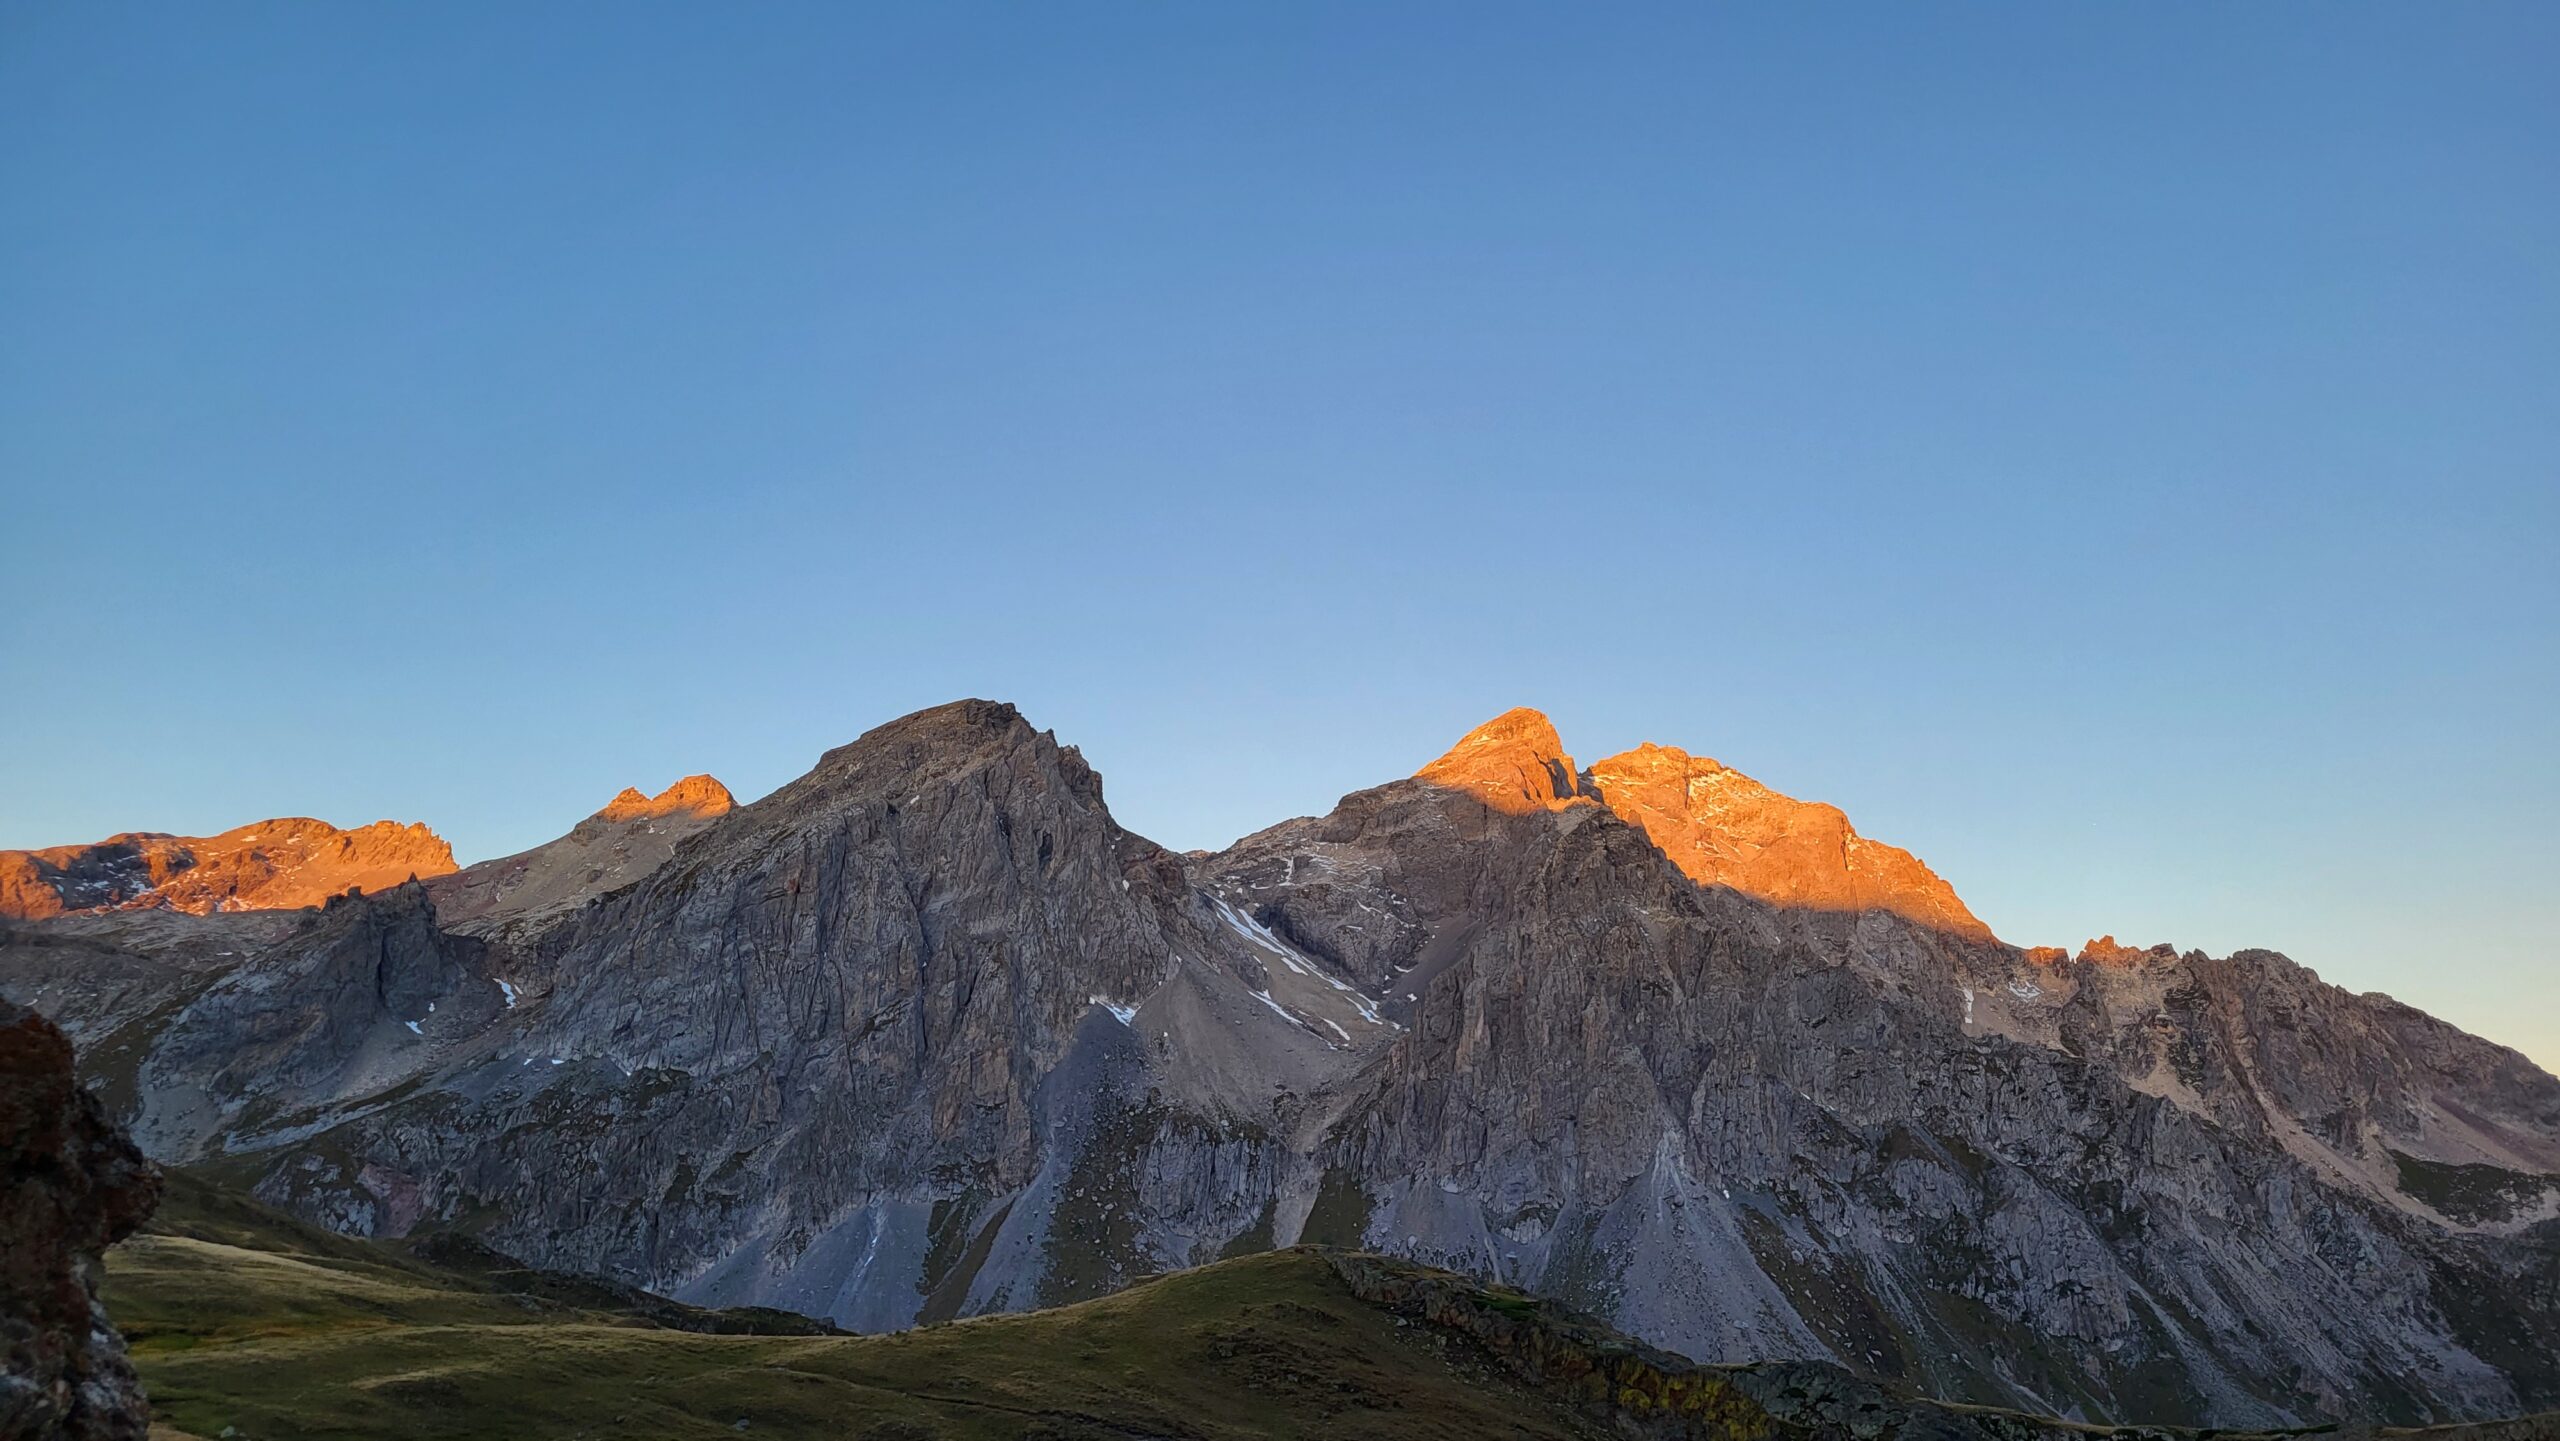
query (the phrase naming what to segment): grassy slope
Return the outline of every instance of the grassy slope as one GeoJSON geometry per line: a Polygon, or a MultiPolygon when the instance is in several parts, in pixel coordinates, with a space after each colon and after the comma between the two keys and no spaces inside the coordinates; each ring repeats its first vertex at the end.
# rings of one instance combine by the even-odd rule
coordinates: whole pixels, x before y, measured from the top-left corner
{"type": "Polygon", "coordinates": [[[625,1316],[492,1289],[470,1274],[444,1273],[391,1251],[314,1230],[232,1200],[213,1216],[182,1193],[167,1218],[111,1255],[107,1296],[163,1422],[204,1437],[231,1427],[254,1441],[293,1437],[738,1437],[742,1418],[750,1436],[919,1438],[1120,1437],[1535,1438],[1596,1436],[1596,1429],[1514,1379],[1471,1343],[1362,1304],[1319,1256],[1276,1252],[1160,1279],[1115,1296],[1056,1311],[981,1319],[878,1338],[722,1335],[654,1328],[625,1316]]]}
{"type": "MultiPolygon", "coordinates": [[[[854,1438],[858,1441],[1324,1438],[1515,1438],[1520,1441],[1624,1435],[1580,1407],[1611,1404],[1643,1434],[1777,1441],[1808,1435],[1711,1376],[1528,1297],[1396,1261],[1299,1249],[1235,1258],[1059,1310],[950,1323],[888,1336],[809,1335],[806,1318],[751,1312],[708,1313],[609,1285],[514,1268],[485,1252],[399,1248],[336,1236],[179,1173],[151,1230],[112,1251],[105,1294],[163,1422],[154,1441],[235,1434],[243,1438],[854,1438]],[[1665,1396],[1689,1402],[1684,1427],[1662,1413],[1665,1396]]],[[[1940,1441],[2049,1441],[2104,1432],[1978,1408],[1936,1406],[1889,1398],[1886,1435],[1940,1441]]],[[[2554,1441],[2560,1420],[2548,1418],[2411,1434],[2454,1441],[2554,1441]]],[[[1783,1388],[1827,1384],[1783,1365],[1751,1369],[1783,1388]]]]}

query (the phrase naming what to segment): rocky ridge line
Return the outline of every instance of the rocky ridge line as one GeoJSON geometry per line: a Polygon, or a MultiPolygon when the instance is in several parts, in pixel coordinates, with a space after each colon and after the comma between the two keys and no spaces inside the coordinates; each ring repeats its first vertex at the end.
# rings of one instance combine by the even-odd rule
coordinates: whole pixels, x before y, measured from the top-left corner
{"type": "Polygon", "coordinates": [[[2560,1084],[2502,1050],[2379,998],[2347,996],[2276,955],[2158,957],[2130,968],[2027,953],[1867,902],[1841,836],[1838,886],[1853,904],[1782,904],[1693,878],[1568,759],[1543,716],[1513,711],[1426,768],[1208,855],[1175,856],[1113,823],[1092,768],[1006,706],[963,701],[877,727],[787,787],[677,840],[645,874],[459,945],[441,900],[371,895],[261,942],[249,916],[86,918],[0,932],[0,987],[63,1016],[163,1154],[216,1161],[300,1214],[381,1236],[446,1221],[544,1265],[606,1273],[705,1305],[784,1305],[866,1330],[1094,1295],[1153,1271],[1305,1239],[1365,1245],[1549,1294],[1696,1361],[1823,1356],[1952,1400],[2259,1425],[2327,1415],[2506,1415],[2560,1395],[2543,1161],[2560,1145],[2560,1084]],[[196,939],[135,930],[131,920],[188,921],[196,939]],[[250,1079],[283,1069],[300,1079],[274,1099],[250,1079]]]}
{"type": "Polygon", "coordinates": [[[383,890],[415,877],[436,877],[456,870],[451,846],[423,824],[380,821],[348,830],[304,816],[260,821],[207,838],[132,832],[89,845],[0,852],[0,919],[28,920],[114,909],[163,908],[196,915],[243,910],[293,909],[312,906],[349,889],[383,890]]]}
{"type": "Polygon", "coordinates": [[[529,850],[482,862],[427,882],[443,925],[472,934],[527,934],[607,893],[638,882],[668,860],[679,843],[707,829],[738,809],[730,790],[708,774],[685,776],[652,797],[628,787],[566,834],[529,850]]]}

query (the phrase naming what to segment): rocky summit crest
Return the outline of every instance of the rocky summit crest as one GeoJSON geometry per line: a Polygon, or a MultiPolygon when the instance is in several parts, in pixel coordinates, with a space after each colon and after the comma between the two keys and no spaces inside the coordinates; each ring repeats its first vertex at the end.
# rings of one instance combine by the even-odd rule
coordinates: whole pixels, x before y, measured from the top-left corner
{"type": "Polygon", "coordinates": [[[2121,944],[2110,934],[2087,940],[2078,954],[2079,961],[2107,966],[2130,967],[2157,960],[2162,961],[2175,959],[2179,953],[2173,945],[2159,944],[2147,947],[2121,944]]]}
{"type": "Polygon", "coordinates": [[[36,919],[76,912],[136,908],[161,908],[196,914],[309,907],[353,887],[376,890],[456,870],[452,847],[424,824],[384,820],[347,830],[303,816],[258,821],[208,838],[130,832],[90,845],[0,852],[0,918],[36,919]]]}
{"type": "Polygon", "coordinates": [[[1470,795],[1498,812],[1524,814],[1598,803],[1639,830],[1691,880],[1792,909],[1852,914],[1883,910],[1937,931],[1975,941],[1991,941],[1993,932],[1964,905],[1949,884],[1907,851],[1862,837],[1837,807],[1788,797],[1715,760],[1649,742],[1578,771],[1548,716],[1521,706],[1485,722],[1416,774],[1422,782],[1470,795]]]}
{"type": "Polygon", "coordinates": [[[1417,772],[1416,779],[1474,796],[1497,811],[1519,813],[1559,809],[1583,799],[1575,767],[1550,719],[1537,710],[1523,707],[1509,710],[1471,731],[1447,752],[1417,772]]]}
{"type": "Polygon", "coordinates": [[[636,788],[626,787],[596,814],[602,820],[620,822],[679,814],[713,819],[736,808],[734,796],[723,784],[708,774],[694,774],[678,780],[654,796],[645,795],[636,788]]]}

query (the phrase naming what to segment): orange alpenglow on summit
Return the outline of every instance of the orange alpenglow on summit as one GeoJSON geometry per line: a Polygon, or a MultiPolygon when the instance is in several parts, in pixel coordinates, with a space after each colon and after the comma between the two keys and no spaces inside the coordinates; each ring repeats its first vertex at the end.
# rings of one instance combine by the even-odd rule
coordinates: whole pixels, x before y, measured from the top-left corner
{"type": "Polygon", "coordinates": [[[2176,959],[2176,948],[2170,945],[2136,946],[2117,943],[2113,934],[2086,940],[2078,956],[2079,961],[2103,966],[2130,967],[2154,961],[2176,959]]]}
{"type": "Polygon", "coordinates": [[[1418,779],[1474,796],[1496,810],[1513,815],[1560,809],[1583,800],[1574,766],[1550,720],[1540,712],[1526,707],[1510,710],[1470,732],[1458,744],[1415,774],[1418,779]]]}
{"type": "Polygon", "coordinates": [[[1909,852],[1860,836],[1837,807],[1790,798],[1708,758],[1649,743],[1604,760],[1579,775],[1547,716],[1521,707],[1482,725],[1418,773],[1416,778],[1473,796],[1499,812],[1519,815],[1598,803],[1639,829],[1685,874],[1701,885],[1724,887],[1784,907],[1853,913],[1879,909],[1947,934],[1989,943],[1994,935],[1958,898],[1950,885],[1909,852]]]}
{"type": "Polygon", "coordinates": [[[1612,811],[1643,830],[1678,868],[1702,885],[1721,885],[1785,907],[1851,912],[1883,910],[1938,931],[1987,942],[1993,934],[1958,898],[1950,885],[1909,852],[1860,836],[1836,806],[1789,797],[1715,761],[1674,748],[1646,744],[1593,765],[1588,778],[1612,811]]]}
{"type": "Polygon", "coordinates": [[[627,786],[596,814],[606,821],[622,821],[680,814],[710,817],[724,815],[735,807],[734,797],[723,784],[705,773],[682,777],[652,798],[635,788],[627,786]]]}

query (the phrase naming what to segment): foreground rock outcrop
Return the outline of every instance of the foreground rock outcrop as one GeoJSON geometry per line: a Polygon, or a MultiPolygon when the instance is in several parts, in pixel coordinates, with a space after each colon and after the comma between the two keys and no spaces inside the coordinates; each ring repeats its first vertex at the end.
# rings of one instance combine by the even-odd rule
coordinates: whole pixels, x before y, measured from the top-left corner
{"type": "Polygon", "coordinates": [[[351,888],[380,890],[413,878],[438,876],[456,869],[451,846],[423,825],[381,821],[349,830],[297,816],[254,823],[208,838],[132,832],[90,845],[0,852],[0,919],[39,919],[84,911],[156,907],[194,914],[309,907],[351,888]]]}
{"type": "Polygon", "coordinates": [[[59,1016],[155,1156],[200,1163],[303,1215],[364,1235],[458,1226],[538,1265],[604,1274],[704,1305],[780,1305],[865,1330],[1077,1299],[1162,1269],[1305,1240],[1387,1251],[1558,1299],[1696,1363],[1813,1360],[1949,1399],[2077,1416],[2236,1425],[2504,1416],[2560,1404],[2560,1079],[2383,997],[2347,995],[2277,955],[2022,951],[1999,941],[1917,860],[1716,764],[1654,746],[1578,771],[1544,716],[1509,712],[1421,771],[1204,855],[1178,856],[1116,825],[1092,767],[1006,706],[970,700],[879,726],[776,793],[639,845],[677,812],[622,802],[523,866],[353,898],[274,930],[258,915],[104,914],[0,931],[0,991],[59,1016]]]}
{"type": "Polygon", "coordinates": [[[147,1218],[159,1194],[159,1175],[75,1078],[72,1044],[52,1022],[0,999],[0,1437],[140,1441],[148,1429],[149,1411],[119,1338],[98,1300],[100,1257],[107,1247],[131,1233],[147,1218]]]}

